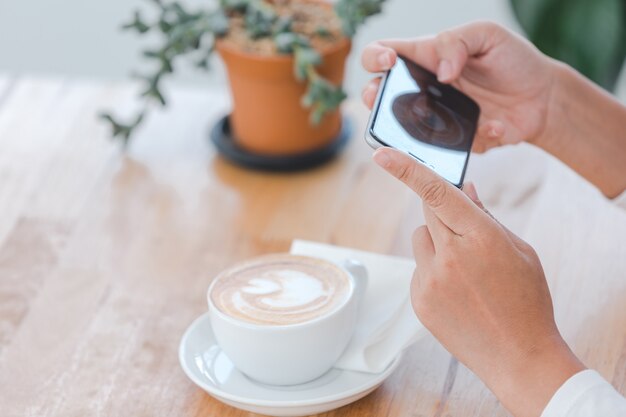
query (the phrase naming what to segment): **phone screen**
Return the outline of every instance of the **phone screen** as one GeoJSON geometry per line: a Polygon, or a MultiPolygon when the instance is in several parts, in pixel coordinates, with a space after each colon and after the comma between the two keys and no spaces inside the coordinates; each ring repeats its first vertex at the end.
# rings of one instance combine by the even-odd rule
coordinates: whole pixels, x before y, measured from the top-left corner
{"type": "Polygon", "coordinates": [[[386,77],[370,129],[370,136],[382,144],[406,152],[432,169],[448,181],[460,187],[462,183],[477,124],[480,109],[474,101],[452,86],[438,82],[435,75],[405,58],[399,56],[395,64],[386,77]]]}

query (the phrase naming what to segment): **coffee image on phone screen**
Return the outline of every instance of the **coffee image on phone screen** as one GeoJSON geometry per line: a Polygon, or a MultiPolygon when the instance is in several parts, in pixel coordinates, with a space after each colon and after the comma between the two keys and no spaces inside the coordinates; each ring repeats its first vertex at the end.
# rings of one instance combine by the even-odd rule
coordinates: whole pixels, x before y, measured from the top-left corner
{"type": "Polygon", "coordinates": [[[460,118],[443,104],[432,99],[428,94],[416,93],[408,93],[396,97],[393,102],[392,111],[398,122],[406,132],[415,139],[434,146],[461,151],[465,151],[467,139],[464,132],[471,131],[471,126],[467,121],[460,118]]]}
{"type": "Polygon", "coordinates": [[[445,179],[457,186],[461,186],[475,133],[480,109],[474,101],[452,86],[438,82],[434,74],[403,57],[399,56],[395,65],[384,79],[368,128],[369,142],[373,139],[380,145],[396,148],[409,154],[432,169],[445,179]]]}

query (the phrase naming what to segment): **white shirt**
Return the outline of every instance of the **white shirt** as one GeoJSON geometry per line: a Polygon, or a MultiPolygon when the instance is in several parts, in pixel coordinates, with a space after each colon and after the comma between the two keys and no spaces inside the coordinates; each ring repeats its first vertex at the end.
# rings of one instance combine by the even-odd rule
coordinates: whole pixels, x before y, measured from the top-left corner
{"type": "Polygon", "coordinates": [[[569,378],[555,393],[542,413],[541,417],[626,417],[626,399],[617,392],[610,383],[603,378],[594,370],[584,370],[569,378]]]}
{"type": "Polygon", "coordinates": [[[622,208],[626,209],[626,191],[624,191],[624,192],[613,200],[616,205],[622,208]]]}
{"type": "MultiPolygon", "coordinates": [[[[626,399],[617,392],[610,383],[603,378],[595,370],[584,370],[569,378],[555,393],[543,411],[541,417],[626,417],[626,399]]],[[[626,191],[614,200],[617,205],[626,209],[626,191]]]]}

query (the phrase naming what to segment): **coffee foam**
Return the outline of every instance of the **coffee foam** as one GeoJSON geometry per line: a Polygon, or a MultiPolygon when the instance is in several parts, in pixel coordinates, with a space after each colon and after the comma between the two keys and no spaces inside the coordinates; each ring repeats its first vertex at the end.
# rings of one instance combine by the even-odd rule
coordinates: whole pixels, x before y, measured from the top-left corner
{"type": "Polygon", "coordinates": [[[344,271],[332,264],[311,258],[291,255],[274,255],[256,259],[226,272],[219,276],[212,287],[210,296],[213,303],[220,311],[236,319],[255,324],[268,325],[287,325],[307,322],[330,313],[345,303],[351,291],[351,282],[344,271]]]}

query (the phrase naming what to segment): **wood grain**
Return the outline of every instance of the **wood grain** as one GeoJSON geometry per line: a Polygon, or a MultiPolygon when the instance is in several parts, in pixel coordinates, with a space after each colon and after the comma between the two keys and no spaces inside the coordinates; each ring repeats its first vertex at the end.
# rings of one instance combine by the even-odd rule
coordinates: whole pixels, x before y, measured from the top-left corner
{"type": "MultiPolygon", "coordinates": [[[[354,140],[337,160],[305,173],[282,175],[245,171],[222,160],[207,142],[207,128],[230,107],[225,93],[182,89],[169,91],[173,108],[152,114],[125,156],[108,138],[108,130],[94,117],[98,110],[113,107],[126,114],[135,109],[135,86],[74,80],[0,77],[0,350],[0,414],[7,417],[28,416],[241,416],[249,414],[219,403],[187,380],[177,362],[178,341],[188,324],[205,310],[205,291],[213,276],[231,263],[259,254],[287,250],[293,238],[316,240],[384,253],[410,255],[410,232],[423,221],[419,203],[410,192],[370,163],[371,151],[360,138],[368,112],[357,102],[348,103],[345,110],[355,121],[354,140]]],[[[600,370],[622,393],[626,392],[626,268],[622,249],[606,242],[622,242],[626,232],[624,216],[579,180],[559,172],[552,181],[544,181],[544,170],[518,187],[507,187],[504,174],[493,175],[493,167],[513,172],[515,167],[501,161],[515,152],[529,156],[518,167],[554,163],[523,149],[473,158],[470,174],[493,213],[536,246],[549,276],[559,324],[579,355],[590,365],[600,370]],[[562,203],[574,194],[574,207],[562,203]]],[[[381,388],[359,402],[325,414],[329,416],[501,416],[507,413],[482,383],[433,339],[426,337],[408,351],[403,364],[381,388]]]]}

